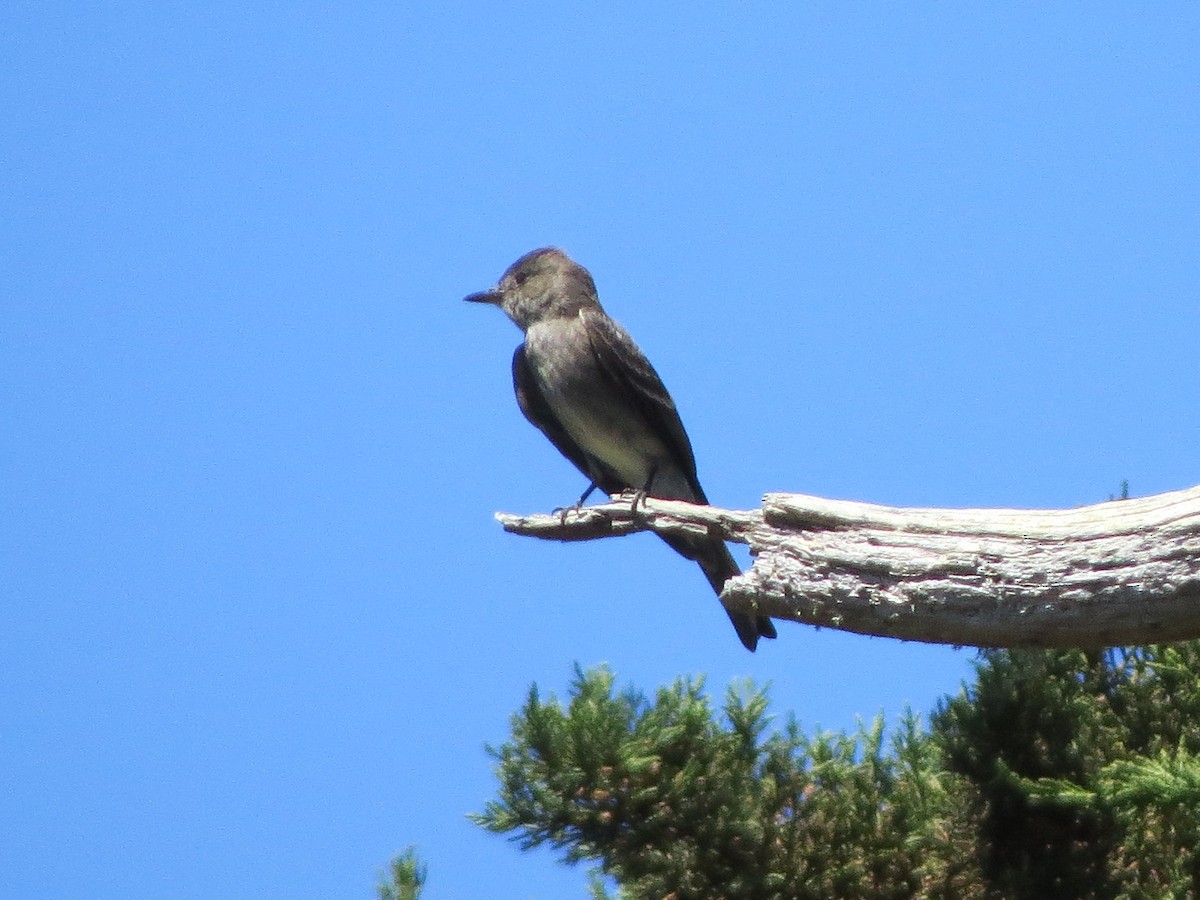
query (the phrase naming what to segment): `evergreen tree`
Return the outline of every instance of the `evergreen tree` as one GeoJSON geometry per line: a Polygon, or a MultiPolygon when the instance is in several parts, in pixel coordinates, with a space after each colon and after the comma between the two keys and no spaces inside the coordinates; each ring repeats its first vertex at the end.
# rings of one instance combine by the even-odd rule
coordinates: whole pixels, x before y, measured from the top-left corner
{"type": "Polygon", "coordinates": [[[980,824],[975,855],[992,889],[1011,897],[1194,897],[1200,894],[1200,770],[1196,756],[1200,738],[1200,641],[1180,644],[1089,653],[1078,651],[998,651],[982,655],[975,685],[942,705],[932,721],[949,769],[968,778],[980,824]]]}
{"type": "Polygon", "coordinates": [[[912,716],[906,716],[889,744],[880,718],[854,735],[803,736],[792,718],[769,736],[766,692],[745,684],[727,690],[720,717],[715,716],[700,680],[680,680],[650,700],[635,690],[616,691],[611,671],[576,672],[566,707],[532,688],[524,708],[514,717],[512,739],[493,752],[501,784],[500,795],[475,820],[492,831],[513,834],[523,849],[545,844],[564,850],[567,861],[592,860],[621,886],[623,897],[692,898],[972,897],[979,878],[957,845],[963,829],[945,826],[968,806],[948,791],[936,768],[937,750],[912,716]]]}
{"type": "Polygon", "coordinates": [[[942,705],[932,720],[950,770],[970,780],[974,807],[979,814],[976,856],[987,882],[1005,897],[1064,898],[1113,895],[1106,862],[1118,843],[1119,829],[1110,810],[1099,804],[1080,804],[1069,797],[1038,792],[1039,784],[1068,785],[1073,789],[1092,783],[1106,762],[1118,727],[1110,704],[1100,701],[1110,684],[1107,670],[1099,658],[1079,651],[985,652],[973,687],[942,705]]]}
{"type": "MultiPolygon", "coordinates": [[[[974,683],[938,706],[929,733],[908,713],[887,739],[881,718],[848,734],[803,735],[792,717],[772,730],[766,693],[746,683],[727,690],[718,713],[698,680],[680,680],[649,699],[635,689],[616,690],[609,670],[577,671],[565,704],[534,689],[512,721],[512,737],[493,753],[500,781],[499,795],[474,819],[486,828],[511,835],[524,848],[547,844],[562,850],[567,861],[591,861],[630,898],[1141,898],[1200,897],[1200,642],[1114,651],[998,651],[981,654],[974,683]]],[[[600,880],[593,878],[593,897],[605,896],[600,880]]]]}
{"type": "Polygon", "coordinates": [[[378,889],[379,900],[420,900],[426,877],[426,867],[420,860],[414,847],[410,847],[391,861],[389,876],[386,880],[381,879],[378,889]]]}

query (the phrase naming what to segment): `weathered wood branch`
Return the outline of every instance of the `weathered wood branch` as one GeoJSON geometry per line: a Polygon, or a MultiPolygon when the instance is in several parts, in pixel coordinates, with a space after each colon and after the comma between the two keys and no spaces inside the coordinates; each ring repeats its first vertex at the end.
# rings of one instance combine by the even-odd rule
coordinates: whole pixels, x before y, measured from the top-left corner
{"type": "Polygon", "coordinates": [[[650,499],[634,513],[630,499],[548,515],[497,515],[508,532],[562,541],[587,540],[642,531],[699,530],[749,545],[756,560],[749,571],[729,581],[721,598],[731,607],[854,632],[928,642],[994,647],[1096,647],[1200,638],[1200,486],[1188,490],[1065,510],[957,509],[896,508],[792,494],[768,494],[760,511],[737,511],[650,499]]]}

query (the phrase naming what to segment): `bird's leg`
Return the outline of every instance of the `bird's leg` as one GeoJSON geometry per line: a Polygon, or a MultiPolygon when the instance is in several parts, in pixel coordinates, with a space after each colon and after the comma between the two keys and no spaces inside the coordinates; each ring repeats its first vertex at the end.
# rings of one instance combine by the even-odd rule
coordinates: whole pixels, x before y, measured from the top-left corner
{"type": "Polygon", "coordinates": [[[636,515],[639,502],[641,502],[643,507],[645,506],[644,501],[650,495],[650,491],[657,471],[657,465],[651,467],[647,478],[643,487],[639,489],[635,490],[631,510],[632,514],[636,515]]]}

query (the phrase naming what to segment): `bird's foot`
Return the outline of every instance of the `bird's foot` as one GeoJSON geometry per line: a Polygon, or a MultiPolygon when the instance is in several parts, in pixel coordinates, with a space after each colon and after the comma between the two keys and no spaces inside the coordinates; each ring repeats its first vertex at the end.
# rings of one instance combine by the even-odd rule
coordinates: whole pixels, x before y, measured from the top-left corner
{"type": "Polygon", "coordinates": [[[645,510],[645,500],[649,496],[657,471],[657,465],[651,467],[646,479],[645,484],[639,489],[635,489],[631,509],[631,514],[636,515],[639,501],[645,510]]]}
{"type": "Polygon", "coordinates": [[[591,482],[588,487],[580,497],[573,505],[555,508],[551,513],[559,515],[560,521],[560,525],[565,524],[566,518],[569,513],[581,509],[588,497],[594,492],[597,487],[596,482],[591,482]]]}
{"type": "Polygon", "coordinates": [[[567,517],[572,513],[579,511],[582,507],[582,502],[577,502],[571,505],[563,507],[557,507],[553,509],[551,515],[558,515],[560,525],[565,524],[567,517]]]}

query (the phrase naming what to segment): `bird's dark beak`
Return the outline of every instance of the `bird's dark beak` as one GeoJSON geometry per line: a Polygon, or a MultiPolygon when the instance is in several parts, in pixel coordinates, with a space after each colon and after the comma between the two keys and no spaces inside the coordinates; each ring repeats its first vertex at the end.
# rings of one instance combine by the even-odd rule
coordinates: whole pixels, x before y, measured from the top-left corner
{"type": "Polygon", "coordinates": [[[468,302],[485,303],[499,306],[502,296],[499,290],[494,288],[489,290],[475,293],[468,295],[463,299],[468,302]]]}

